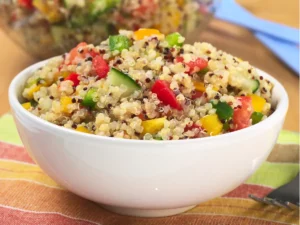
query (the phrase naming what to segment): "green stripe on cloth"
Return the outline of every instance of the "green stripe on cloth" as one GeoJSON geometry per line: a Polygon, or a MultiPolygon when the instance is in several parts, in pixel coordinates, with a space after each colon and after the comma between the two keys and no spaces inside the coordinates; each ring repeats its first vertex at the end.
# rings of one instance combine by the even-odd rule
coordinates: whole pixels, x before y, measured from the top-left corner
{"type": "Polygon", "coordinates": [[[297,174],[299,171],[299,164],[295,163],[276,163],[264,162],[261,166],[246,182],[248,184],[252,184],[269,186],[275,188],[276,188],[285,184],[292,180],[297,174]]]}
{"type": "Polygon", "coordinates": [[[299,133],[295,132],[288,131],[282,130],[280,133],[280,134],[277,141],[278,144],[295,144],[299,145],[299,133]]]}
{"type": "Polygon", "coordinates": [[[20,138],[15,125],[12,115],[8,114],[3,115],[5,116],[0,117],[0,141],[2,141],[10,143],[19,145],[23,145],[20,138]]]}

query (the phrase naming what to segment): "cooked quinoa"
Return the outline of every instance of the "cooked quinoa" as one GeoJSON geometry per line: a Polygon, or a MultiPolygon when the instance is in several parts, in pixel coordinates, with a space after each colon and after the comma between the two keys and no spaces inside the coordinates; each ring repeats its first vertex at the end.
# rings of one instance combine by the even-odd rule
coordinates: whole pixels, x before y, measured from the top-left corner
{"type": "Polygon", "coordinates": [[[27,81],[23,93],[24,101],[22,106],[35,115],[50,122],[66,128],[102,136],[131,139],[158,140],[172,140],[196,138],[222,134],[242,129],[255,124],[267,118],[271,113],[271,100],[273,84],[258,74],[255,68],[245,61],[217,49],[208,43],[184,44],[185,39],[178,32],[165,36],[157,30],[149,29],[141,29],[136,32],[121,30],[117,36],[113,36],[96,46],[91,44],[81,43],[68,53],[49,60],[46,65],[35,71],[27,81]]]}

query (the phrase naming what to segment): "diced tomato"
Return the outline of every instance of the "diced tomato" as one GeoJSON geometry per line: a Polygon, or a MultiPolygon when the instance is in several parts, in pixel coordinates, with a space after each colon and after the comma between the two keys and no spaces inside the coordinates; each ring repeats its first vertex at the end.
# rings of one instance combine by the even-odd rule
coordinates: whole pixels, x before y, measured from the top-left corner
{"type": "Polygon", "coordinates": [[[234,109],[233,120],[234,126],[234,130],[239,130],[248,127],[250,124],[250,119],[253,111],[252,102],[251,98],[247,96],[242,96],[244,97],[238,97],[238,99],[241,103],[241,107],[234,109]]]}
{"type": "Polygon", "coordinates": [[[69,80],[73,82],[73,87],[74,87],[78,86],[80,82],[79,77],[79,75],[75,73],[72,73],[66,77],[65,80],[69,80]]]}
{"type": "Polygon", "coordinates": [[[89,51],[89,50],[84,48],[86,45],[87,47],[87,43],[83,42],[82,42],[80,43],[74,48],[69,52],[69,61],[71,65],[72,63],[76,58],[80,58],[83,59],[89,56],[93,57],[93,58],[97,56],[98,55],[100,54],[93,51],[89,51]],[[81,52],[77,51],[81,48],[83,48],[84,49],[81,52]]]}
{"type": "Polygon", "coordinates": [[[97,55],[99,56],[94,57],[93,62],[93,67],[96,72],[98,77],[101,79],[101,78],[105,78],[107,75],[109,71],[109,67],[107,63],[102,57],[103,56],[97,55]]]}
{"type": "Polygon", "coordinates": [[[182,62],[180,63],[184,62],[184,58],[180,56],[179,56],[177,57],[176,57],[175,61],[178,62],[182,62]]]}
{"type": "Polygon", "coordinates": [[[79,43],[75,48],[73,48],[69,53],[69,60],[71,64],[75,58],[78,57],[82,58],[82,55],[80,55],[84,53],[84,51],[81,53],[78,52],[79,48],[84,47],[88,44],[84,42],[79,43]]]}
{"type": "Polygon", "coordinates": [[[163,102],[165,105],[169,105],[173,108],[178,110],[182,110],[182,106],[180,104],[177,100],[175,95],[171,89],[170,88],[168,82],[161,80],[157,80],[152,87],[151,91],[154,93],[156,93],[159,100],[163,102]]]}
{"type": "Polygon", "coordinates": [[[180,56],[176,58],[176,62],[180,62],[185,64],[187,67],[186,71],[188,74],[192,74],[198,72],[203,69],[207,67],[208,65],[208,64],[207,60],[203,59],[204,58],[199,58],[199,57],[194,60],[191,61],[186,63],[185,61],[184,63],[184,58],[180,56]]]}
{"type": "Polygon", "coordinates": [[[203,92],[195,90],[195,92],[192,96],[192,98],[191,96],[192,100],[202,97],[203,93],[203,92]]]}
{"type": "Polygon", "coordinates": [[[32,2],[32,0],[18,0],[19,5],[25,8],[29,9],[33,9],[34,8],[32,2]]]}

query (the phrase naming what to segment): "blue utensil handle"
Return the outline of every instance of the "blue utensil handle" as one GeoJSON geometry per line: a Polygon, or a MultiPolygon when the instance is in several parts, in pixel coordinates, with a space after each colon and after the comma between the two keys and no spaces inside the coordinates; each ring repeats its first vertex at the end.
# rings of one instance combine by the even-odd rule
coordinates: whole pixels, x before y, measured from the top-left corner
{"type": "Polygon", "coordinates": [[[283,40],[299,44],[299,29],[294,28],[279,24],[269,21],[262,19],[256,17],[241,6],[237,4],[234,0],[223,0],[220,5],[215,15],[217,18],[228,21],[255,31],[259,31],[259,32],[273,36],[279,39],[283,39],[283,40]]]}

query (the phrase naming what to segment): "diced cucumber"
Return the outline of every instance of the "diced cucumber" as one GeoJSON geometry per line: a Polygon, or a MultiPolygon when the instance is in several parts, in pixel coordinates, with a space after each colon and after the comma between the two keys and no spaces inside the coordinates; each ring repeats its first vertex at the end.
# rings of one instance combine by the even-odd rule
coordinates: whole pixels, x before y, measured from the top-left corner
{"type": "Polygon", "coordinates": [[[169,46],[171,47],[176,46],[182,46],[183,44],[183,42],[181,42],[181,39],[185,40],[184,39],[178,32],[176,32],[171,34],[170,34],[166,36],[166,41],[167,41],[169,46]]]}
{"type": "Polygon", "coordinates": [[[131,43],[130,39],[125,36],[121,35],[116,35],[114,36],[109,36],[109,46],[111,51],[113,51],[117,50],[121,52],[124,49],[129,49],[130,45],[131,47],[131,43]]]}
{"type": "Polygon", "coordinates": [[[88,107],[93,108],[91,109],[95,108],[96,104],[97,103],[93,100],[95,96],[94,96],[97,91],[97,88],[90,88],[86,94],[82,102],[82,105],[88,107]]]}
{"type": "Polygon", "coordinates": [[[127,91],[124,94],[125,97],[130,95],[136,91],[141,89],[141,86],[134,81],[130,76],[114,68],[111,68],[108,74],[108,79],[113,86],[119,86],[124,85],[127,87],[127,91]]]}
{"type": "Polygon", "coordinates": [[[250,80],[252,81],[250,85],[251,85],[252,89],[251,87],[252,90],[252,93],[254,93],[258,90],[260,86],[260,82],[257,80],[250,80]]]}
{"type": "Polygon", "coordinates": [[[91,16],[97,16],[115,7],[119,4],[121,0],[93,0],[90,5],[89,7],[89,11],[91,16]]]}

